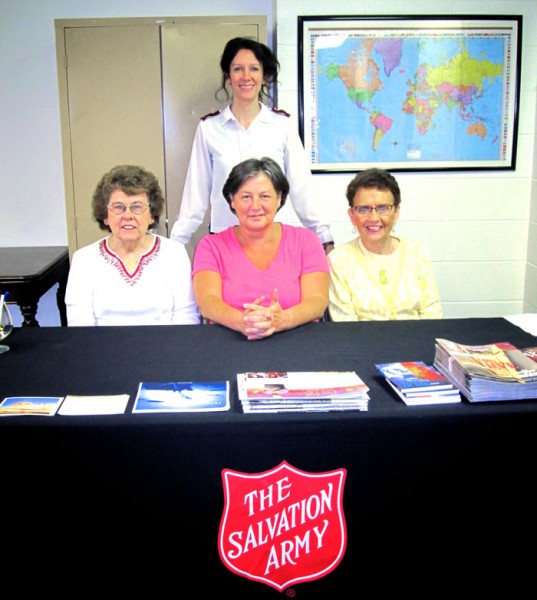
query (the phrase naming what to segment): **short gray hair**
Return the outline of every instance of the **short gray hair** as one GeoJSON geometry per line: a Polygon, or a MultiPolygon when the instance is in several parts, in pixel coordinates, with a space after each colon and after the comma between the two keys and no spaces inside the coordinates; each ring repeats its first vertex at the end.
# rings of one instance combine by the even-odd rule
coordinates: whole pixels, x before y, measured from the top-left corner
{"type": "Polygon", "coordinates": [[[231,205],[232,198],[237,192],[247,179],[257,176],[262,173],[268,177],[277,193],[281,195],[281,199],[280,208],[284,206],[290,187],[287,179],[280,166],[273,159],[266,157],[259,159],[252,158],[241,162],[233,167],[223,187],[222,192],[229,206],[233,213],[235,212],[231,205]]]}

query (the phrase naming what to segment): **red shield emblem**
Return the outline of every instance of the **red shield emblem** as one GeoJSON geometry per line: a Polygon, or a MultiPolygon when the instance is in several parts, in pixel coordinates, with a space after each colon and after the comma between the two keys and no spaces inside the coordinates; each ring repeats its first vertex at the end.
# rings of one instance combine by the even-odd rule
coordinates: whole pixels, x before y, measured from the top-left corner
{"type": "Polygon", "coordinates": [[[221,560],[229,570],[241,576],[264,583],[281,591],[291,585],[320,578],[331,572],[341,561],[346,549],[346,527],[342,504],[343,492],[346,470],[340,469],[331,472],[313,473],[302,471],[283,461],[278,467],[262,473],[250,474],[226,469],[222,471],[224,494],[224,509],[220,525],[218,547],[221,560]]]}

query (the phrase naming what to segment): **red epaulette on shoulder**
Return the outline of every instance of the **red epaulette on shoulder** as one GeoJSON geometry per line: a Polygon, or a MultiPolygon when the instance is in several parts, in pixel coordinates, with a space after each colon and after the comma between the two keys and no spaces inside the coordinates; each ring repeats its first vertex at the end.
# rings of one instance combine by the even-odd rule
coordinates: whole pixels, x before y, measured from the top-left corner
{"type": "Polygon", "coordinates": [[[291,115],[287,112],[285,110],[281,109],[272,108],[272,112],[274,112],[278,114],[280,114],[284,116],[290,117],[291,115]]]}
{"type": "Polygon", "coordinates": [[[213,117],[221,113],[220,112],[219,110],[216,111],[211,113],[205,114],[207,115],[202,116],[200,120],[203,121],[207,119],[208,118],[213,117]]]}

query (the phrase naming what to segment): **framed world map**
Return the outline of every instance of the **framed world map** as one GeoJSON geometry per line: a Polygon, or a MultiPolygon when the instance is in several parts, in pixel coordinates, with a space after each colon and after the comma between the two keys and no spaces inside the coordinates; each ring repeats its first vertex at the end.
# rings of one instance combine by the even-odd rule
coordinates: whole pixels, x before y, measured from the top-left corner
{"type": "Polygon", "coordinates": [[[299,133],[310,159],[312,172],[347,172],[375,166],[394,171],[429,170],[514,170],[516,166],[516,148],[521,67],[519,57],[522,33],[522,15],[470,18],[466,16],[389,17],[315,16],[298,16],[299,133]]]}

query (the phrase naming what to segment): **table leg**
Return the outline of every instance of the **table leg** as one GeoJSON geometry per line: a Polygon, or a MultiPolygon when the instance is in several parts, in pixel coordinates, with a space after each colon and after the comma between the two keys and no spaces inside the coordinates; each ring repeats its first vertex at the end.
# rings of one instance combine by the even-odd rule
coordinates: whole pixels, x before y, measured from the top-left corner
{"type": "Polygon", "coordinates": [[[18,302],[19,307],[22,315],[24,319],[22,323],[22,327],[39,327],[39,324],[36,318],[37,310],[37,302],[30,302],[18,302]]]}
{"type": "Polygon", "coordinates": [[[67,315],[66,310],[65,299],[67,279],[67,275],[60,279],[56,294],[56,299],[59,312],[60,316],[60,321],[62,326],[67,326],[67,315]]]}

